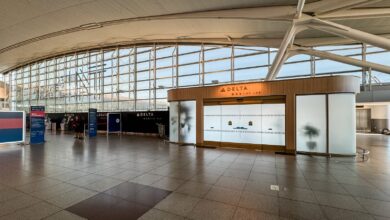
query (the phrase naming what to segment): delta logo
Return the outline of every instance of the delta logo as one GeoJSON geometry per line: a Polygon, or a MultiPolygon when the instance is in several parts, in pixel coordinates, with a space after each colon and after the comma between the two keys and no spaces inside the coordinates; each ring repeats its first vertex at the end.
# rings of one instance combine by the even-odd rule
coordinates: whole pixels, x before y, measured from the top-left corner
{"type": "Polygon", "coordinates": [[[244,86],[234,86],[224,87],[219,91],[222,92],[243,92],[248,90],[248,88],[247,87],[243,85],[244,86]]]}

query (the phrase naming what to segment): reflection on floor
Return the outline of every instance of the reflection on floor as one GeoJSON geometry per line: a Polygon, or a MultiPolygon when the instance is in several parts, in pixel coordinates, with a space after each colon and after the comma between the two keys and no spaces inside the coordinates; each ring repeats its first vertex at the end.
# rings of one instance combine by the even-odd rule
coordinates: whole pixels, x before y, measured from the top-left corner
{"type": "Polygon", "coordinates": [[[48,135],[48,141],[43,145],[21,147],[16,145],[0,146],[0,219],[137,219],[231,219],[390,219],[390,137],[378,135],[358,135],[358,145],[371,149],[371,158],[366,162],[360,162],[352,158],[330,158],[321,157],[276,155],[272,153],[241,150],[213,149],[204,149],[165,143],[157,138],[126,136],[102,136],[89,140],[74,140],[71,135],[48,135]]]}

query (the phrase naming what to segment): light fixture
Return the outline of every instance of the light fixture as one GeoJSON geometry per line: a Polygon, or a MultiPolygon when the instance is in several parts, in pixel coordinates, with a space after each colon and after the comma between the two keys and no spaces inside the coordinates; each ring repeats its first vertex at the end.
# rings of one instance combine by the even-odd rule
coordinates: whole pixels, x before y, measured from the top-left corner
{"type": "Polygon", "coordinates": [[[93,22],[95,23],[91,23],[80,25],[79,28],[85,30],[90,30],[94,29],[101,28],[103,27],[101,23],[99,23],[93,22]]]}

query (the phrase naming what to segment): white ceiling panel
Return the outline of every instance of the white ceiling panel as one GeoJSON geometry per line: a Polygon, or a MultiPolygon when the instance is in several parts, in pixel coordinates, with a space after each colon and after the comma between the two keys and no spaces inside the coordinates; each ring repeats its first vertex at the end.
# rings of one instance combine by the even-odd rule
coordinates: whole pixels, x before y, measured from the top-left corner
{"type": "MultiPolygon", "coordinates": [[[[232,39],[239,44],[243,42],[259,45],[270,46],[278,46],[286,31],[290,26],[298,0],[65,0],[0,0],[0,72],[32,60],[81,49],[110,45],[131,43],[161,41],[172,42],[224,42],[229,43],[226,39],[232,39]],[[244,8],[262,9],[265,14],[268,10],[267,16],[260,14],[239,13],[229,18],[218,16],[218,13],[231,9],[246,9],[244,8]],[[183,15],[190,15],[196,12],[207,12],[214,11],[213,17],[179,17],[183,15]],[[87,24],[97,23],[103,27],[91,30],[82,29],[79,27],[87,24]],[[279,17],[271,11],[283,11],[279,17]]],[[[375,18],[360,18],[335,20],[334,22],[374,34],[390,34],[390,17],[382,16],[375,18]]],[[[317,31],[311,30],[300,33],[295,40],[303,44],[312,45],[328,42],[335,42],[338,37],[317,31]]],[[[388,1],[375,1],[375,3],[362,6],[368,8],[379,8],[390,7],[388,1]]],[[[306,4],[318,4],[320,0],[305,0],[306,4]]],[[[335,2],[335,0],[321,0],[325,2],[335,2]]],[[[361,0],[347,0],[351,1],[363,1],[361,0]]]]}

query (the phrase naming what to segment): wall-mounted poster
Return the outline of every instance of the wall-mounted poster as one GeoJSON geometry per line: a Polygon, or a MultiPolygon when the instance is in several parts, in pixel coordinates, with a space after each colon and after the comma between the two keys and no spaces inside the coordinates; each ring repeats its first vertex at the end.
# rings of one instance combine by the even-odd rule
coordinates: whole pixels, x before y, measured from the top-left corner
{"type": "Polygon", "coordinates": [[[327,152],[326,141],[327,136],[326,132],[326,95],[304,95],[300,96],[296,96],[296,141],[297,151],[306,152],[312,152],[325,153],[327,152]]]}
{"type": "Polygon", "coordinates": [[[184,143],[196,143],[196,101],[182,101],[181,103],[180,101],[179,112],[179,142],[184,143]]]}
{"type": "Polygon", "coordinates": [[[30,109],[30,144],[39,144],[44,143],[45,139],[45,107],[43,106],[31,106],[30,109]]]}
{"type": "Polygon", "coordinates": [[[179,103],[177,102],[170,102],[169,105],[169,121],[170,125],[169,130],[170,128],[169,136],[169,140],[172,142],[178,142],[179,138],[179,103]]]}

